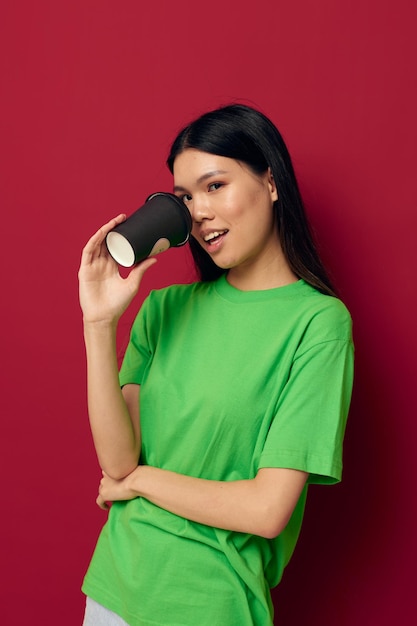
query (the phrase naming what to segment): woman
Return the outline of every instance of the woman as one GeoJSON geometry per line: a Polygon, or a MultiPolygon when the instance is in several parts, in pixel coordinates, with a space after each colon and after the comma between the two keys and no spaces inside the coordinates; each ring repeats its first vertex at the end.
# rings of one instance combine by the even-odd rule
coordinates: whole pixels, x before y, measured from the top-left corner
{"type": "Polygon", "coordinates": [[[335,294],[313,244],[288,151],[276,127],[260,112],[242,105],[231,105],[205,114],[182,131],[174,142],[167,163],[174,177],[174,192],[187,205],[193,219],[191,249],[202,280],[191,285],[176,285],[150,293],[135,320],[120,374],[117,370],[116,337],[117,322],[137,291],[143,274],[156,260],[147,258],[123,280],[104,245],[106,233],[125,218],[122,214],[101,228],[85,246],[79,274],[88,367],[88,404],[93,437],[103,475],[96,503],[106,510],[112,504],[82,588],[88,597],[85,624],[129,624],[133,626],[267,626],[274,623],[270,589],[278,584],[298,538],[309,483],[335,483],[341,479],[343,437],[351,393],[353,352],[350,315],[335,294]]]}

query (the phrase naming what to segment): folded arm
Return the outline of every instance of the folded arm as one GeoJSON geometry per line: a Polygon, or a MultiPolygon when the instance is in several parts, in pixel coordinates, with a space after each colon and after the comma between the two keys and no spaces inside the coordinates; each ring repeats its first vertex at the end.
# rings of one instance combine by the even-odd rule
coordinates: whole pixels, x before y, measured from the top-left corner
{"type": "Polygon", "coordinates": [[[100,487],[97,502],[102,508],[107,508],[106,502],[132,499],[139,496],[147,499],[162,508],[185,518],[205,525],[258,535],[268,538],[276,537],[286,526],[307,480],[308,474],[297,470],[278,468],[265,468],[260,470],[254,479],[235,481],[216,481],[190,477],[150,466],[139,466],[125,479],[117,481],[104,474],[100,487]]]}

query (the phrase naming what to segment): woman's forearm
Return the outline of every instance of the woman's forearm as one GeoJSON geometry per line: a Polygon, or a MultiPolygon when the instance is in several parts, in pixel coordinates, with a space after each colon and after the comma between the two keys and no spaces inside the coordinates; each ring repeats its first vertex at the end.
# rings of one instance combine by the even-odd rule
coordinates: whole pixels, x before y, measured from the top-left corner
{"type": "Polygon", "coordinates": [[[260,470],[254,479],[227,482],[199,479],[148,466],[140,466],[123,481],[131,497],[136,494],[175,514],[199,523],[220,528],[259,535],[269,538],[277,536],[286,526],[303,489],[307,478],[307,474],[296,470],[276,468],[267,468],[260,470]]]}
{"type": "Polygon", "coordinates": [[[83,324],[87,358],[87,386],[89,418],[95,447],[100,465],[107,474],[117,480],[131,473],[137,467],[140,451],[140,436],[138,399],[135,395],[125,398],[119,385],[116,345],[116,324],[108,323],[88,323],[83,324]]]}

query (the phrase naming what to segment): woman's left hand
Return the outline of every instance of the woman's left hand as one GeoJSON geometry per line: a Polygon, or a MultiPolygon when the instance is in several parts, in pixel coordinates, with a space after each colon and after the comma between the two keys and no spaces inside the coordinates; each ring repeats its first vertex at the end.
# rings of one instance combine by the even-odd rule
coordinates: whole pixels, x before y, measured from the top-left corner
{"type": "Polygon", "coordinates": [[[100,482],[99,489],[99,493],[96,502],[99,507],[104,510],[108,510],[112,502],[117,501],[130,500],[137,497],[137,493],[128,487],[127,477],[120,480],[116,480],[107,475],[103,470],[102,472],[103,476],[100,482]]]}

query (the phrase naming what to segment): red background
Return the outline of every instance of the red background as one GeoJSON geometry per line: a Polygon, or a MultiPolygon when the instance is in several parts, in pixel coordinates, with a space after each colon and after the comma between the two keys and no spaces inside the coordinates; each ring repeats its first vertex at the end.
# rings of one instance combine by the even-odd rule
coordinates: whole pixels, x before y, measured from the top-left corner
{"type": "MultiPolygon", "coordinates": [[[[203,6],[187,0],[143,3],[131,0],[3,1],[0,9],[0,61],[2,69],[1,164],[2,377],[1,412],[1,622],[10,626],[30,623],[62,626],[80,624],[83,606],[80,584],[105,514],[94,505],[99,473],[87,425],[84,354],[76,277],[81,247],[96,227],[120,211],[131,212],[154,190],[171,190],[171,179],[163,163],[171,140],[185,122],[206,110],[236,99],[259,107],[276,122],[289,146],[323,255],[353,316],[357,356],[357,374],[346,444],[344,482],[333,488],[312,488],[301,540],[281,585],[274,593],[278,623],[287,626],[383,626],[414,623],[416,543],[416,289],[414,270],[416,211],[415,189],[417,89],[414,1],[320,0],[269,1],[248,7],[234,0],[212,0],[203,6]]],[[[135,309],[150,288],[192,279],[191,263],[184,249],[164,253],[147,277],[137,301],[121,325],[120,344],[122,350],[135,309]]]]}

